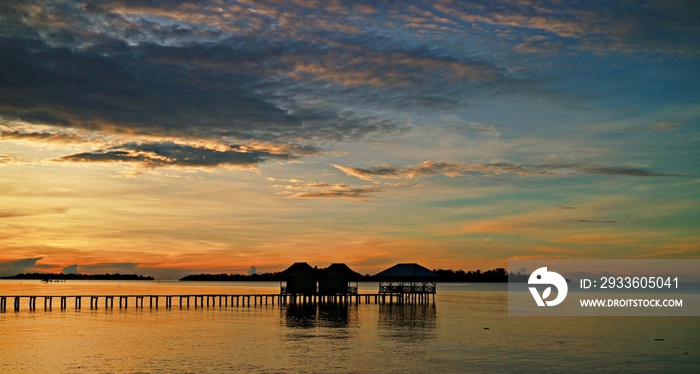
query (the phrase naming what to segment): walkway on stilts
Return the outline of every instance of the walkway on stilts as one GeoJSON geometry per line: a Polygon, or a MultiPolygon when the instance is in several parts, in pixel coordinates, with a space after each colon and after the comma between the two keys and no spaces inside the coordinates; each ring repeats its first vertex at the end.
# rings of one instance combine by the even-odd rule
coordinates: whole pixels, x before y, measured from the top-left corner
{"type": "Polygon", "coordinates": [[[166,309],[177,307],[181,309],[193,307],[197,308],[277,305],[320,304],[392,304],[424,304],[435,303],[435,293],[416,294],[398,293],[379,293],[375,294],[329,295],[279,294],[201,294],[179,295],[56,295],[49,296],[33,295],[10,295],[0,296],[0,312],[5,313],[8,308],[8,299],[13,301],[13,309],[16,313],[22,310],[22,300],[28,303],[26,309],[30,311],[37,311],[37,300],[42,301],[44,311],[53,310],[53,302],[55,298],[58,302],[60,310],[68,310],[69,300],[75,310],[81,310],[83,301],[89,302],[90,309],[97,309],[102,307],[108,309],[127,309],[131,301],[136,309],[143,309],[148,302],[148,309],[158,309],[162,300],[166,309]]]}

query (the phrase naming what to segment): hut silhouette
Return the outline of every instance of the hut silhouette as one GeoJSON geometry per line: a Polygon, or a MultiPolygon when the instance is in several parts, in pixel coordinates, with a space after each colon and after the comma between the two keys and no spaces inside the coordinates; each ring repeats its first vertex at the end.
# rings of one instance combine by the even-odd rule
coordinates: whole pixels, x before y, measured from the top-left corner
{"type": "Polygon", "coordinates": [[[313,295],[317,294],[317,275],[318,271],[305,262],[297,262],[292,265],[281,273],[283,279],[284,285],[281,284],[281,294],[304,295],[313,295]]]}
{"type": "Polygon", "coordinates": [[[357,284],[362,277],[362,275],[352,270],[345,263],[333,263],[327,268],[322,270],[319,279],[318,291],[320,295],[356,295],[358,290],[358,284],[357,284]],[[354,281],[354,287],[352,284],[354,281]]]}
{"type": "MultiPolygon", "coordinates": [[[[288,295],[292,304],[299,302],[304,303],[327,302],[332,303],[348,303],[354,296],[358,304],[361,296],[365,296],[365,301],[369,303],[370,294],[358,295],[358,282],[364,278],[343,263],[333,263],[328,268],[320,270],[312,267],[307,262],[298,262],[281,272],[280,296],[288,295]]],[[[394,300],[400,304],[426,304],[430,302],[432,294],[432,302],[435,303],[436,285],[438,275],[426,268],[415,263],[400,263],[377,274],[373,278],[379,282],[379,292],[374,295],[375,303],[380,300],[383,304],[387,299],[391,304],[394,300]]]]}
{"type": "Polygon", "coordinates": [[[407,299],[411,301],[426,302],[430,300],[430,295],[433,295],[433,304],[436,291],[436,282],[438,275],[430,270],[416,263],[400,263],[389,268],[375,275],[375,279],[379,280],[379,294],[387,294],[391,296],[396,295],[402,300],[407,299]]]}

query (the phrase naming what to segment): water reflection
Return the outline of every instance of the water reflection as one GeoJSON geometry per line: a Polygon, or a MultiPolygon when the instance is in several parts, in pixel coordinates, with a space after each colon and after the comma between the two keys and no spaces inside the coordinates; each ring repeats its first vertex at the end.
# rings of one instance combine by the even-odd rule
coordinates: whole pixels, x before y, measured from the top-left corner
{"type": "Polygon", "coordinates": [[[436,306],[423,304],[413,305],[406,304],[402,305],[383,304],[379,306],[379,329],[380,335],[387,337],[392,337],[400,339],[409,338],[413,340],[418,339],[430,339],[435,337],[436,323],[437,319],[436,306]]]}
{"type": "Polygon", "coordinates": [[[337,304],[306,304],[300,305],[289,305],[285,308],[280,308],[283,315],[284,325],[289,328],[312,328],[316,327],[335,328],[346,328],[353,324],[357,324],[357,305],[337,304]]]}

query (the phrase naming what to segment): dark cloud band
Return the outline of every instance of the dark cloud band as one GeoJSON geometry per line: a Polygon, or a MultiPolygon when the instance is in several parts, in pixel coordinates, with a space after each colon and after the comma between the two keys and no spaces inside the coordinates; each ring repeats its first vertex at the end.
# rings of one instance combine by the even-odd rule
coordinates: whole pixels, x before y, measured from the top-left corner
{"type": "Polygon", "coordinates": [[[678,177],[682,175],[669,173],[660,173],[642,169],[623,167],[591,167],[575,164],[564,164],[518,165],[507,163],[494,163],[472,164],[442,161],[426,161],[420,164],[401,167],[384,164],[366,168],[361,168],[337,165],[332,165],[347,174],[366,180],[372,180],[377,177],[382,178],[411,179],[435,175],[442,175],[450,177],[458,177],[473,174],[493,175],[506,174],[512,174],[525,176],[542,175],[580,174],[613,175],[644,177],[678,177]]]}
{"type": "Polygon", "coordinates": [[[144,144],[136,143],[121,145],[118,149],[93,152],[84,152],[62,157],[57,161],[74,162],[125,162],[138,164],[147,167],[177,166],[184,167],[207,167],[228,166],[251,167],[270,159],[277,159],[290,160],[296,158],[295,154],[268,150],[253,149],[245,146],[233,145],[216,149],[178,144],[170,142],[144,144]]]}

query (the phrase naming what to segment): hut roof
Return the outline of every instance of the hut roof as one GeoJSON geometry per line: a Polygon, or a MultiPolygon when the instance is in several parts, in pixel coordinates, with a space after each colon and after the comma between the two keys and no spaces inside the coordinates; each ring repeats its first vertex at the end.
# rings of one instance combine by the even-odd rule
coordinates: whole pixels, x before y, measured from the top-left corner
{"type": "Polygon", "coordinates": [[[362,278],[361,274],[354,271],[345,264],[343,263],[333,263],[327,268],[322,271],[322,275],[328,277],[334,277],[341,276],[345,277],[350,280],[358,280],[362,278]]]}
{"type": "Polygon", "coordinates": [[[438,275],[426,268],[416,263],[403,263],[401,264],[397,264],[375,275],[378,278],[383,279],[402,280],[400,279],[413,280],[431,278],[436,278],[438,275]]]}
{"type": "Polygon", "coordinates": [[[281,272],[282,275],[287,276],[305,275],[310,274],[315,274],[316,270],[310,266],[307,262],[298,262],[295,263],[285,270],[281,272]]]}

